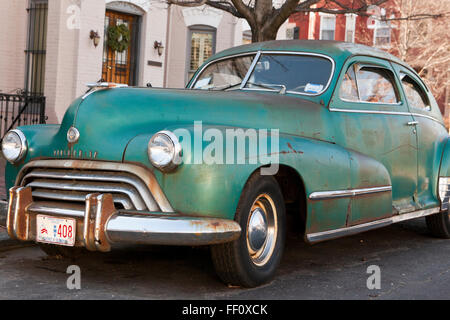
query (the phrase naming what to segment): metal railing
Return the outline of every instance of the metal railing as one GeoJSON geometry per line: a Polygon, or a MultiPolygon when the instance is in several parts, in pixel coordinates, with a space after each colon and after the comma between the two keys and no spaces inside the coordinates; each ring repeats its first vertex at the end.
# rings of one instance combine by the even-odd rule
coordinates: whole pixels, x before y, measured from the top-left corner
{"type": "Polygon", "coordinates": [[[46,120],[45,111],[45,97],[41,95],[36,95],[19,92],[16,94],[8,94],[0,93],[0,141],[8,131],[22,125],[44,124],[46,120]]]}

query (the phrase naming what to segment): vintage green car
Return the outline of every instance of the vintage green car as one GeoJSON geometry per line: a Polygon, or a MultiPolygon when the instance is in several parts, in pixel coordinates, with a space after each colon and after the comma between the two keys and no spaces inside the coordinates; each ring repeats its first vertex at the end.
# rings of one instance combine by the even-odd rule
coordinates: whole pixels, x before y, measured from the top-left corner
{"type": "Polygon", "coordinates": [[[280,262],[288,228],[303,234],[306,242],[313,243],[349,235],[406,220],[425,216],[431,234],[450,239],[449,205],[450,150],[449,137],[438,106],[429,89],[412,68],[395,57],[377,49],[355,44],[330,41],[272,41],[231,48],[213,56],[200,67],[185,89],[130,88],[108,83],[94,84],[88,93],[74,101],[68,109],[60,125],[23,126],[8,133],[2,143],[3,154],[9,162],[6,169],[6,183],[9,190],[8,232],[13,239],[38,242],[46,252],[71,255],[84,247],[92,251],[109,251],[113,243],[130,243],[156,245],[209,245],[216,270],[220,278],[228,284],[251,287],[271,280],[280,262]]]}

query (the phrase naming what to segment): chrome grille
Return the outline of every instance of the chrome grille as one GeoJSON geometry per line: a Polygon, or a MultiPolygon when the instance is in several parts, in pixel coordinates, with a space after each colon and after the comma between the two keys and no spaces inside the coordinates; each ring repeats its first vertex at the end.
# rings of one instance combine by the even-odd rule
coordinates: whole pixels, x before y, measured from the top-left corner
{"type": "Polygon", "coordinates": [[[140,210],[159,211],[160,209],[146,184],[137,176],[127,172],[100,170],[78,169],[43,168],[32,168],[26,172],[21,181],[21,186],[32,187],[33,200],[38,201],[50,201],[84,203],[87,194],[94,193],[112,193],[115,204],[127,210],[140,210]]]}

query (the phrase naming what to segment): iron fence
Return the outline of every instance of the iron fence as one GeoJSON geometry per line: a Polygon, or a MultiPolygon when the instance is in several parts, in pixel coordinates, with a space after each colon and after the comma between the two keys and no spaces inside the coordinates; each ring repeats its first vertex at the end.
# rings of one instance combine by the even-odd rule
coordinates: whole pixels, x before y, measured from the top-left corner
{"type": "Polygon", "coordinates": [[[46,120],[45,113],[45,97],[41,95],[33,95],[22,92],[15,94],[8,94],[0,93],[0,136],[3,140],[4,135],[10,130],[22,125],[44,124],[46,120]]]}

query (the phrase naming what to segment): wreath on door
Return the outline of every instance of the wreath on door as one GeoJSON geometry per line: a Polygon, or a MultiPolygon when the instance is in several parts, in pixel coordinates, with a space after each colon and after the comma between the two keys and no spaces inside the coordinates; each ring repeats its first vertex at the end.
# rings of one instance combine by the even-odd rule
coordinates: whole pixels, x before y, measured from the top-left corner
{"type": "Polygon", "coordinates": [[[121,25],[110,25],[107,30],[108,40],[107,44],[111,49],[120,53],[128,49],[130,40],[130,31],[128,27],[124,24],[119,24],[121,25]]]}

